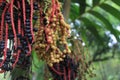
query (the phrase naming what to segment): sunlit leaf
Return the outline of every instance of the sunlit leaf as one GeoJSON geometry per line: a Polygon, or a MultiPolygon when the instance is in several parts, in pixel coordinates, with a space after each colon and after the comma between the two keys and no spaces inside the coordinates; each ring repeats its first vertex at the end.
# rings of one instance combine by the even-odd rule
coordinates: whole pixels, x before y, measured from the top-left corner
{"type": "Polygon", "coordinates": [[[111,1],[120,6],[120,0],[113,0],[111,1]]]}
{"type": "Polygon", "coordinates": [[[120,11],[113,7],[107,4],[101,4],[100,7],[109,13],[117,19],[120,20],[120,11]]]}
{"type": "Polygon", "coordinates": [[[71,4],[70,15],[70,19],[74,20],[80,15],[79,12],[79,6],[74,3],[71,4]]]}
{"type": "Polygon", "coordinates": [[[106,29],[108,30],[113,34],[114,34],[118,41],[119,39],[118,35],[119,37],[119,35],[113,27],[111,23],[102,15],[99,13],[95,11],[90,11],[89,13],[96,17],[97,18],[103,22],[101,23],[104,23],[106,29]]]}
{"type": "Polygon", "coordinates": [[[84,17],[85,18],[81,18],[81,19],[84,23],[86,27],[95,37],[98,42],[102,44],[103,41],[101,36],[100,35],[98,30],[96,29],[102,27],[100,26],[97,24],[96,24],[88,19],[84,17]]]}

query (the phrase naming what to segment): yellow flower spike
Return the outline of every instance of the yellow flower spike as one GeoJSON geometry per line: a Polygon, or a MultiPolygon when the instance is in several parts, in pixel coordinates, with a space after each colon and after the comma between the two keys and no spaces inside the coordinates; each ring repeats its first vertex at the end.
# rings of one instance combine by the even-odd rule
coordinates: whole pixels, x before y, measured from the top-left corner
{"type": "Polygon", "coordinates": [[[46,2],[47,6],[46,4],[47,7],[44,6],[46,5],[41,4],[40,8],[41,8],[40,12],[42,12],[39,14],[46,14],[43,16],[40,15],[39,19],[38,23],[39,21],[39,27],[38,25],[39,30],[38,31],[35,35],[36,36],[35,38],[36,44],[35,44],[36,46],[39,45],[36,50],[39,57],[41,59],[45,61],[51,66],[55,63],[58,63],[63,60],[63,59],[66,55],[67,54],[71,52],[68,47],[66,39],[67,39],[69,33],[70,27],[64,20],[64,18],[60,10],[60,6],[61,6],[59,2],[56,0],[56,4],[57,6],[53,12],[53,7],[51,1],[50,2],[46,2]],[[61,47],[57,47],[59,46],[63,46],[65,48],[62,52],[61,50],[61,47]],[[45,20],[45,23],[42,21],[45,20]],[[58,43],[59,41],[59,45],[58,43]],[[46,50],[47,48],[47,52],[46,50]]]}
{"type": "Polygon", "coordinates": [[[64,39],[63,44],[67,44],[67,43],[64,39]]]}
{"type": "Polygon", "coordinates": [[[51,67],[54,65],[51,63],[47,64],[51,67]]]}
{"type": "Polygon", "coordinates": [[[69,55],[71,52],[71,50],[69,48],[68,51],[69,55]]]}
{"type": "Polygon", "coordinates": [[[50,32],[47,34],[50,36],[52,36],[52,33],[50,32]]]}
{"type": "Polygon", "coordinates": [[[50,59],[53,61],[55,61],[55,58],[53,57],[50,59]]]}
{"type": "Polygon", "coordinates": [[[59,26],[61,24],[58,22],[55,23],[59,26]]]}
{"type": "Polygon", "coordinates": [[[56,18],[56,15],[53,15],[53,18],[56,18]]]}
{"type": "Polygon", "coordinates": [[[57,59],[56,62],[57,63],[61,62],[57,59]]]}
{"type": "Polygon", "coordinates": [[[58,54],[63,55],[63,53],[61,52],[58,54]]]}
{"type": "Polygon", "coordinates": [[[68,24],[67,23],[65,27],[68,29],[70,29],[70,25],[68,24]]]}
{"type": "Polygon", "coordinates": [[[63,42],[61,41],[58,42],[61,44],[63,44],[63,42]]]}
{"type": "Polygon", "coordinates": [[[62,19],[63,21],[64,18],[61,12],[59,13],[58,14],[60,21],[62,19]]]}
{"type": "Polygon", "coordinates": [[[63,50],[63,53],[67,53],[67,51],[65,50],[63,50]]]}
{"type": "Polygon", "coordinates": [[[50,47],[55,50],[56,50],[56,47],[53,45],[50,47]]]}
{"type": "Polygon", "coordinates": [[[61,56],[58,54],[57,53],[56,58],[59,58],[61,56]]]}
{"type": "Polygon", "coordinates": [[[62,24],[65,28],[66,24],[65,21],[62,19],[60,20],[61,26],[62,24]]]}
{"type": "Polygon", "coordinates": [[[58,20],[56,18],[52,18],[52,21],[55,22],[58,20]]]}
{"type": "Polygon", "coordinates": [[[63,59],[61,58],[59,58],[59,61],[63,61],[63,59]]]}
{"type": "Polygon", "coordinates": [[[56,24],[54,23],[53,22],[51,26],[53,27],[56,27],[56,24]]]}
{"type": "Polygon", "coordinates": [[[65,56],[67,55],[63,55],[63,58],[67,57],[65,56]]]}

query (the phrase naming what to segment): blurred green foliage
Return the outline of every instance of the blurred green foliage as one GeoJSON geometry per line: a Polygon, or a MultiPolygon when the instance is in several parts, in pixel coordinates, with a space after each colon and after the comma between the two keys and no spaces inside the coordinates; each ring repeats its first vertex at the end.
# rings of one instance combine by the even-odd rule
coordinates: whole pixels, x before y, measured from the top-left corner
{"type": "Polygon", "coordinates": [[[92,71],[96,74],[96,77],[90,78],[89,77],[86,79],[91,80],[118,80],[120,79],[119,74],[120,76],[119,63],[120,61],[118,55],[119,57],[120,47],[120,25],[119,27],[120,23],[120,0],[72,0],[70,5],[71,5],[70,15],[69,22],[71,24],[72,28],[72,35],[74,39],[79,39],[84,41],[85,45],[84,47],[88,48],[88,54],[90,54],[91,58],[89,59],[93,62],[92,64],[95,68],[96,69],[92,71]],[[83,2],[81,1],[85,1],[85,3],[83,2]],[[91,59],[92,57],[92,61],[91,59]],[[83,9],[85,10],[82,10],[83,9]]]}

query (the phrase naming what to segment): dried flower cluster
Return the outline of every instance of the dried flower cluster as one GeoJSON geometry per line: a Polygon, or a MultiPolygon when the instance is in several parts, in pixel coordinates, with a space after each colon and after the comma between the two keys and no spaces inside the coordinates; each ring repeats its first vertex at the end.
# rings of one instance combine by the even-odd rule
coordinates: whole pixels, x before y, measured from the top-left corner
{"type": "Polygon", "coordinates": [[[63,59],[66,55],[71,53],[70,49],[69,49],[66,39],[70,36],[69,29],[70,31],[70,26],[66,23],[65,22],[62,14],[60,10],[60,6],[61,6],[59,2],[58,1],[58,0],[46,0],[42,1],[39,5],[40,19],[39,18],[40,24],[39,29],[36,35],[35,40],[35,49],[40,58],[41,59],[45,60],[49,65],[50,66],[54,65],[52,64],[54,63],[58,63],[63,60],[63,59]]]}

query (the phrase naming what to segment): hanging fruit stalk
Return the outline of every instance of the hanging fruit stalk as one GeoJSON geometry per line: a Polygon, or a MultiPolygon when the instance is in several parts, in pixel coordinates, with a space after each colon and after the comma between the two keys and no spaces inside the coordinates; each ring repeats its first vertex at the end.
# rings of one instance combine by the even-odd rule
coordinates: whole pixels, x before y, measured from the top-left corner
{"type": "Polygon", "coordinates": [[[33,0],[30,0],[30,4],[27,0],[3,0],[1,1],[0,2],[0,34],[0,67],[1,73],[4,72],[12,70],[16,65],[25,66],[29,65],[30,64],[28,60],[30,59],[27,59],[31,56],[32,44],[34,41],[34,31],[35,29],[32,22],[37,20],[33,20],[34,13],[33,4],[34,4],[33,0]]]}

